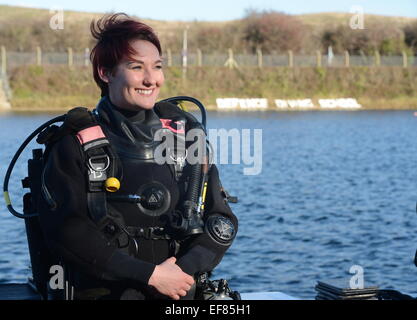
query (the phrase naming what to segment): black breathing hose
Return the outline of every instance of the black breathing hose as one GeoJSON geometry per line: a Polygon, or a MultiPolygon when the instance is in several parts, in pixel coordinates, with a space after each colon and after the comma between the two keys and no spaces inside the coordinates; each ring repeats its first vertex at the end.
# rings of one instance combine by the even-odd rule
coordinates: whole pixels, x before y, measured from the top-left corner
{"type": "Polygon", "coordinates": [[[200,109],[202,118],[201,121],[204,130],[206,133],[206,122],[207,116],[205,108],[203,104],[198,100],[194,98],[186,96],[178,96],[176,97],[168,98],[161,101],[159,102],[177,103],[175,102],[186,101],[194,103],[199,109],[200,109]]]}
{"type": "MultiPolygon", "coordinates": [[[[199,212],[199,201],[202,196],[204,181],[206,176],[203,169],[204,163],[198,163],[191,165],[191,170],[188,188],[187,191],[186,198],[183,205],[181,224],[175,227],[187,235],[192,234],[202,233],[204,224],[201,216],[199,212]]],[[[194,98],[186,96],[178,96],[163,100],[162,102],[175,103],[183,101],[188,101],[193,103],[201,110],[201,124],[199,126],[207,136],[206,123],[207,116],[205,108],[201,102],[194,98]]],[[[206,148],[205,144],[203,148],[206,148]]]]}
{"type": "Polygon", "coordinates": [[[55,123],[64,121],[66,115],[61,115],[50,120],[43,124],[28,136],[19,148],[12,159],[6,172],[4,180],[3,189],[5,202],[7,207],[11,214],[19,218],[28,218],[33,217],[38,215],[36,214],[23,214],[16,211],[13,207],[11,203],[9,194],[8,190],[9,180],[13,169],[18,159],[23,151],[33,138],[38,134],[44,129],[50,125],[55,123]]]}

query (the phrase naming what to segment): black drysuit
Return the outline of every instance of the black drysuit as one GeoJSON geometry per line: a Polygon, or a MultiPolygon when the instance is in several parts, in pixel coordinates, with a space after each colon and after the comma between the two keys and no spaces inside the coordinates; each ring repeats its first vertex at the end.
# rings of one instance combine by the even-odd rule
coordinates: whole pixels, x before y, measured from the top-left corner
{"type": "MultiPolygon", "coordinates": [[[[119,298],[125,289],[132,288],[143,293],[148,297],[149,287],[147,283],[154,270],[155,266],[173,255],[171,240],[163,240],[137,239],[138,251],[133,253],[131,249],[132,243],[128,246],[129,250],[120,246],[119,242],[111,240],[90,218],[87,202],[87,169],[85,156],[75,135],[66,135],[53,146],[48,157],[43,176],[43,184],[56,205],[53,209],[46,200],[40,201],[41,211],[40,220],[46,241],[52,252],[75,270],[75,285],[81,289],[104,287],[110,289],[112,298],[119,298]]],[[[136,203],[108,203],[109,211],[117,213],[125,226],[144,227],[166,227],[171,215],[183,200],[185,193],[185,184],[182,179],[177,180],[170,165],[141,160],[139,155],[144,144],[152,142],[154,132],[162,126],[158,118],[175,118],[182,111],[174,106],[167,104],[156,105],[154,109],[132,112],[119,109],[112,105],[108,97],[104,97],[97,106],[97,118],[107,138],[118,156],[123,169],[119,194],[135,194],[148,184],[157,182],[165,186],[170,195],[169,205],[163,213],[155,214],[144,213],[136,203]]],[[[212,270],[221,260],[230,244],[224,245],[215,240],[205,232],[181,241],[180,248],[176,253],[177,263],[182,270],[191,275],[212,270]]],[[[213,215],[225,216],[232,222],[237,232],[237,219],[229,207],[222,191],[217,168],[212,164],[209,174],[204,220],[213,215]]],[[[187,176],[184,172],[183,179],[187,176]]]]}

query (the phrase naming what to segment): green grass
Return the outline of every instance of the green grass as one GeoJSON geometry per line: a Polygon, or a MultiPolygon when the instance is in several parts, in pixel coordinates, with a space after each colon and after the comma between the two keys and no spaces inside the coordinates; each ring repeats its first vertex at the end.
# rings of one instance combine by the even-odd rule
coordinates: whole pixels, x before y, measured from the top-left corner
{"type": "MultiPolygon", "coordinates": [[[[201,100],[207,106],[216,106],[216,98],[234,97],[239,98],[267,98],[272,103],[274,99],[333,98],[357,98],[365,108],[400,109],[417,108],[417,68],[383,67],[377,68],[359,67],[346,69],[342,68],[265,68],[261,69],[250,67],[232,70],[222,67],[200,68],[188,68],[187,79],[183,80],[181,68],[165,68],[166,82],[161,91],[161,98],[179,95],[186,95],[193,96],[201,100]]],[[[46,66],[38,67],[33,66],[14,68],[10,74],[10,85],[13,91],[12,108],[17,109],[35,109],[39,110],[66,109],[81,105],[91,108],[95,107],[100,93],[92,78],[91,69],[86,67],[46,66]]]]}

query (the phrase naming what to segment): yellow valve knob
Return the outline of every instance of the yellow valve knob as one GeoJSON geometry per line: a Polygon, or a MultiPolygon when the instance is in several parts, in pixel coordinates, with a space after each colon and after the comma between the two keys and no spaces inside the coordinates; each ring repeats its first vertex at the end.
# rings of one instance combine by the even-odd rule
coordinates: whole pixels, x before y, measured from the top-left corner
{"type": "Polygon", "coordinates": [[[117,178],[113,177],[109,177],[111,178],[106,179],[105,183],[105,187],[106,191],[111,192],[115,192],[119,190],[120,188],[120,182],[117,178]]]}

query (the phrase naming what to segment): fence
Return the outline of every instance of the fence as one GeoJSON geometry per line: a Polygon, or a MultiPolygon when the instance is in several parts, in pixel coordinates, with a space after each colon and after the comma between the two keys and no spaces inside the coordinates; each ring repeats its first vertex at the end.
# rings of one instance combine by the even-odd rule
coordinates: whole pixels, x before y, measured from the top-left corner
{"type": "Polygon", "coordinates": [[[6,71],[7,67],[6,52],[4,46],[0,47],[0,108],[9,107],[10,107],[9,102],[11,100],[12,96],[12,92],[10,88],[8,79],[6,71]]]}
{"type": "MultiPolygon", "coordinates": [[[[268,54],[264,54],[259,50],[254,54],[236,54],[230,49],[223,54],[204,54],[199,48],[194,52],[188,52],[186,59],[181,53],[173,53],[168,49],[164,54],[164,58],[166,66],[177,66],[181,67],[196,66],[200,67],[221,66],[225,66],[230,68],[250,66],[261,67],[335,67],[378,66],[391,66],[408,67],[417,66],[417,59],[413,56],[408,56],[405,52],[400,56],[381,56],[377,51],[373,56],[359,55],[351,55],[346,51],[341,55],[328,56],[323,54],[318,51],[311,55],[297,55],[289,51],[283,54],[274,55],[268,54]]],[[[89,58],[90,50],[87,48],[80,51],[75,51],[69,47],[66,52],[43,52],[39,46],[34,52],[19,52],[7,51],[3,45],[1,48],[1,64],[2,72],[7,72],[8,69],[18,66],[27,65],[56,65],[81,66],[88,66],[90,63],[89,58]]]]}
{"type": "Polygon", "coordinates": [[[0,109],[7,109],[11,108],[9,100],[10,101],[12,97],[11,88],[10,90],[8,79],[6,74],[1,71],[0,72],[0,109]]]}

